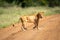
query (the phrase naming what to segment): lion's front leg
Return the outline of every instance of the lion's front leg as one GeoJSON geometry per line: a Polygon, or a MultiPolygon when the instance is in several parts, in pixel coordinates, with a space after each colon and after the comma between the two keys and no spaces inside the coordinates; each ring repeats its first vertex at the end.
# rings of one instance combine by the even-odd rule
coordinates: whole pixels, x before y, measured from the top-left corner
{"type": "Polygon", "coordinates": [[[35,21],[34,23],[35,27],[34,25],[33,29],[37,28],[38,30],[38,25],[39,19],[35,19],[34,21],[35,21]]]}
{"type": "Polygon", "coordinates": [[[34,24],[36,25],[32,28],[34,29],[37,28],[38,30],[38,24],[34,24]]]}

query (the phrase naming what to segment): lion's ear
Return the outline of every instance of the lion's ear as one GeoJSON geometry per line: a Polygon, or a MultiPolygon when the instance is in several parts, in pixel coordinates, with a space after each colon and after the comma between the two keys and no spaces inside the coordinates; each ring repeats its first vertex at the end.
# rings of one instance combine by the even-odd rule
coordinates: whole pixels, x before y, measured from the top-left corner
{"type": "Polygon", "coordinates": [[[43,17],[44,17],[44,12],[37,12],[43,17]]]}
{"type": "Polygon", "coordinates": [[[40,12],[43,13],[45,12],[40,12]]]}
{"type": "Polygon", "coordinates": [[[37,13],[44,14],[44,12],[43,12],[39,12],[37,13]]]}

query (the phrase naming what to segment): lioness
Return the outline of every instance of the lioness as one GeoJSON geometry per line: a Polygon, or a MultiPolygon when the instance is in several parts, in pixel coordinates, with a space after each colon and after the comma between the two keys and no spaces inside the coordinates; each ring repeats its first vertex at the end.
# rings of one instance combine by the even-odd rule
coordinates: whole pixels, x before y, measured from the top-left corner
{"type": "Polygon", "coordinates": [[[41,13],[43,12],[40,12],[35,15],[29,16],[21,16],[19,20],[21,20],[22,25],[25,30],[27,30],[27,28],[25,26],[24,22],[29,22],[34,23],[34,25],[33,29],[37,28],[38,30],[38,23],[40,18],[42,18],[42,17],[41,13]]]}

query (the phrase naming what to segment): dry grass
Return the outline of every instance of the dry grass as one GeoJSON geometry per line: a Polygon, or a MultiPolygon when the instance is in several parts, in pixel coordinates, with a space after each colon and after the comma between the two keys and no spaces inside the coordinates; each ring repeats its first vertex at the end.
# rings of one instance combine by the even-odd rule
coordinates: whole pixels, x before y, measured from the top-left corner
{"type": "Polygon", "coordinates": [[[7,26],[17,22],[18,21],[20,16],[25,15],[30,15],[34,14],[38,12],[42,12],[43,10],[44,14],[45,15],[47,15],[45,16],[50,15],[60,13],[60,7],[48,8],[50,7],[32,7],[24,8],[24,9],[19,7],[15,7],[3,8],[1,6],[0,11],[0,28],[2,28],[7,27],[7,26]]]}

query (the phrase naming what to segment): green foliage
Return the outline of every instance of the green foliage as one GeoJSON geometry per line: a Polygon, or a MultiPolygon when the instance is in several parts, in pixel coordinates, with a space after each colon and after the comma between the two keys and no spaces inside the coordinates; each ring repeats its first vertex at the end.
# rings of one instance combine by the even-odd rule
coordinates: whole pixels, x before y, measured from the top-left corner
{"type": "Polygon", "coordinates": [[[53,6],[60,6],[60,0],[0,0],[0,6],[11,6],[16,5],[21,6],[21,5],[29,7],[27,6],[47,6],[47,5],[52,7],[53,6]],[[25,5],[22,4],[25,3],[25,5]]]}
{"type": "Polygon", "coordinates": [[[52,8],[48,7],[43,6],[45,7],[41,6],[43,7],[40,6],[38,7],[33,7],[23,8],[25,9],[18,7],[13,7],[5,8],[1,7],[0,10],[0,28],[4,28],[12,24],[17,23],[20,17],[20,16],[25,15],[30,15],[34,14],[38,12],[42,12],[43,10],[44,14],[44,15],[48,16],[49,15],[56,14],[60,14],[60,7],[56,7],[52,8]]]}

